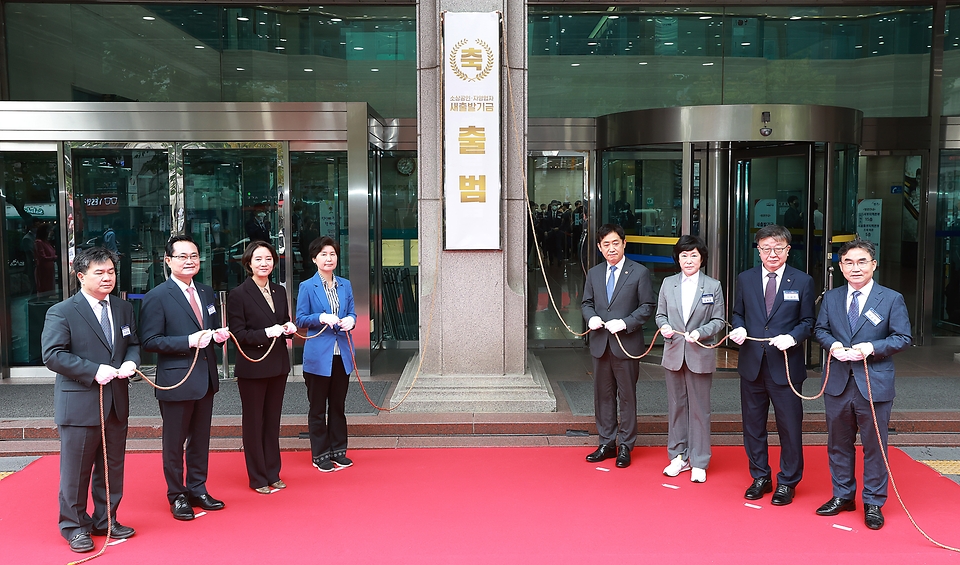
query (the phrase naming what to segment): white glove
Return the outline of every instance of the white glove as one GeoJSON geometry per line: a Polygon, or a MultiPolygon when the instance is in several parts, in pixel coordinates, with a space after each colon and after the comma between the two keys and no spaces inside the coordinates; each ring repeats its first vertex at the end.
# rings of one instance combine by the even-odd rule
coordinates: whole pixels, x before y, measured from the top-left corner
{"type": "Polygon", "coordinates": [[[350,316],[345,317],[339,320],[339,324],[342,330],[347,331],[351,331],[355,326],[355,319],[350,316]]]}
{"type": "Polygon", "coordinates": [[[861,342],[863,343],[854,344],[851,348],[857,351],[862,355],[855,360],[860,360],[873,354],[874,350],[872,343],[868,342],[861,342]]]}
{"type": "Polygon", "coordinates": [[[847,349],[842,346],[838,341],[830,349],[830,353],[833,357],[839,361],[846,362],[851,360],[847,349]]]}
{"type": "Polygon", "coordinates": [[[214,333],[208,330],[202,330],[189,335],[189,347],[203,349],[209,345],[214,333]]]}
{"type": "Polygon", "coordinates": [[[216,343],[221,344],[228,340],[230,337],[230,335],[228,327],[224,327],[218,329],[213,332],[213,339],[216,343]]]}
{"type": "Polygon", "coordinates": [[[592,316],[588,321],[588,328],[591,330],[598,330],[604,326],[602,319],[598,316],[592,316]]]}
{"type": "Polygon", "coordinates": [[[340,320],[337,316],[332,314],[325,313],[319,315],[319,323],[325,324],[331,328],[339,324],[340,320]]]}
{"type": "Polygon", "coordinates": [[[283,325],[283,333],[286,335],[291,335],[297,332],[297,326],[292,322],[288,322],[283,325]]]}
{"type": "Polygon", "coordinates": [[[605,327],[611,334],[614,334],[627,328],[626,324],[623,320],[619,319],[614,319],[606,322],[605,327]]]}
{"type": "Polygon", "coordinates": [[[108,365],[100,364],[95,377],[96,382],[101,385],[105,385],[112,380],[117,377],[117,369],[108,365]]]}
{"type": "Polygon", "coordinates": [[[784,351],[796,345],[795,339],[791,336],[787,334],[783,334],[776,336],[770,340],[770,344],[780,350],[784,351]]]}
{"type": "Polygon", "coordinates": [[[123,362],[120,367],[118,371],[118,378],[126,378],[130,377],[135,374],[137,367],[136,363],[132,361],[128,360],[123,362]]]}
{"type": "Polygon", "coordinates": [[[280,325],[276,324],[275,325],[265,328],[265,333],[268,338],[276,338],[284,333],[284,327],[280,325]]]}
{"type": "Polygon", "coordinates": [[[745,342],[747,335],[746,329],[742,327],[738,327],[729,333],[729,338],[733,341],[739,345],[741,345],[745,342]]]}
{"type": "Polygon", "coordinates": [[[660,329],[661,335],[666,339],[672,338],[675,332],[669,324],[664,324],[660,329]]]}
{"type": "Polygon", "coordinates": [[[686,341],[690,343],[695,343],[699,340],[700,336],[699,332],[696,330],[691,331],[693,332],[689,332],[685,338],[686,341]]]}

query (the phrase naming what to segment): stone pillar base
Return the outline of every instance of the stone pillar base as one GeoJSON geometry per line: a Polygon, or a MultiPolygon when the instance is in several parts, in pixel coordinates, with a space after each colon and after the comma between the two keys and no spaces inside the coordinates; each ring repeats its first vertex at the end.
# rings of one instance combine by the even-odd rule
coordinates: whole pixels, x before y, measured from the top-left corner
{"type": "Polygon", "coordinates": [[[475,413],[547,413],[556,411],[556,398],[546,377],[542,364],[536,356],[528,352],[527,366],[529,371],[522,375],[452,375],[420,374],[414,383],[420,361],[419,353],[408,361],[390,403],[392,407],[408,396],[394,412],[428,413],[470,412],[475,413]]]}

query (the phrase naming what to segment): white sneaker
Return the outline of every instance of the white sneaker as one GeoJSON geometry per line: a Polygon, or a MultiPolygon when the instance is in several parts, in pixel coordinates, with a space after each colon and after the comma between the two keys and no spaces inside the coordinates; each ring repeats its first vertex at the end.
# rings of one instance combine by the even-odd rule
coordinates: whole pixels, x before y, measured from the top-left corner
{"type": "Polygon", "coordinates": [[[688,462],[683,460],[682,455],[678,455],[672,460],[668,466],[663,469],[663,474],[669,477],[676,477],[682,472],[691,470],[691,467],[688,462]]]}
{"type": "Polygon", "coordinates": [[[691,473],[691,479],[690,477],[691,482],[700,483],[704,483],[706,479],[706,474],[705,469],[697,468],[692,468],[691,473]]]}

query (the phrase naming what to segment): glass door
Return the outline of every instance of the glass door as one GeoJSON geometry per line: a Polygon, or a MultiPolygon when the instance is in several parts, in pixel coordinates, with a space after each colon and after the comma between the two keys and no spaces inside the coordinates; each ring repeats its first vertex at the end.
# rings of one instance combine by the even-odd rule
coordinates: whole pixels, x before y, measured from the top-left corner
{"type": "Polygon", "coordinates": [[[171,233],[169,154],[172,144],[66,144],[70,155],[67,178],[73,195],[73,226],[74,248],[78,250],[102,244],[120,257],[116,293],[127,292],[130,299],[136,299],[165,280],[163,256],[165,244],[171,233]]]}
{"type": "Polygon", "coordinates": [[[548,151],[531,153],[528,157],[528,196],[533,218],[528,217],[527,255],[528,340],[544,345],[548,342],[559,344],[580,343],[581,339],[571,334],[567,327],[578,333],[585,330],[581,312],[581,302],[586,270],[592,263],[593,252],[585,247],[587,225],[586,200],[588,189],[589,164],[586,153],[574,152],[548,151]],[[558,318],[554,303],[562,318],[558,318]]]}
{"type": "Polygon", "coordinates": [[[47,308],[62,299],[62,226],[59,221],[59,168],[56,144],[0,144],[0,194],[3,198],[2,220],[3,268],[0,284],[0,323],[1,363],[5,375],[9,366],[33,365],[42,363],[40,337],[47,308]]]}
{"type": "Polygon", "coordinates": [[[810,199],[810,166],[808,158],[808,144],[790,144],[781,146],[755,147],[733,151],[731,172],[733,176],[731,183],[737,204],[734,209],[736,228],[732,239],[735,250],[735,274],[761,264],[754,239],[757,230],[767,225],[778,224],[790,230],[792,238],[788,264],[803,271],[807,271],[806,247],[807,243],[806,217],[810,199]]]}
{"type": "Polygon", "coordinates": [[[240,261],[249,242],[260,240],[270,242],[280,256],[280,263],[274,270],[274,282],[285,283],[285,256],[288,251],[279,207],[283,174],[281,165],[282,143],[206,143],[184,145],[181,152],[182,164],[183,232],[192,236],[200,248],[201,268],[197,280],[219,291],[229,291],[248,278],[240,261]]]}

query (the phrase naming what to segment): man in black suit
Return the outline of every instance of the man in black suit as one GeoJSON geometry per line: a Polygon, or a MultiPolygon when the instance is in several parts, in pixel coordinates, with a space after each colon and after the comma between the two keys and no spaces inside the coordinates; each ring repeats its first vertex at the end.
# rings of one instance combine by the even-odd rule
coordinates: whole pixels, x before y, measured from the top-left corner
{"type": "Polygon", "coordinates": [[[643,325],[656,311],[650,274],[645,267],[625,257],[625,232],[619,225],[605,224],[597,232],[598,247],[606,261],[592,268],[587,274],[582,303],[582,314],[590,329],[590,350],[594,359],[595,415],[600,442],[598,449],[586,456],[588,462],[599,462],[616,455],[616,466],[622,468],[629,466],[637,435],[636,387],[639,374],[639,361],[629,358],[628,353],[635,356],[644,352],[643,325]],[[617,422],[618,399],[621,422],[617,422]]]}
{"type": "Polygon", "coordinates": [[[60,457],[59,524],[61,533],[75,553],[94,550],[92,535],[110,535],[114,540],[134,536],[135,530],[118,522],[116,516],[123,493],[124,461],[129,405],[127,377],[132,376],[141,359],[132,305],[110,295],[116,284],[116,255],[103,247],[94,247],[81,251],[74,260],[73,267],[81,292],[49,308],[41,337],[43,361],[48,369],[57,373],[55,389],[55,419],[61,441],[60,457]],[[87,494],[91,489],[91,470],[94,511],[92,518],[87,512],[87,494]],[[107,509],[106,478],[110,483],[109,517],[107,509]],[[104,449],[107,457],[106,474],[104,467],[104,449]],[[104,432],[105,446],[101,436],[101,424],[104,432]],[[100,402],[102,388],[102,422],[100,402]]]}
{"type": "Polygon", "coordinates": [[[195,347],[200,349],[196,364],[186,381],[176,389],[156,391],[163,423],[162,442],[164,476],[167,484],[167,494],[173,516],[179,520],[191,520],[195,517],[192,505],[208,511],[222,509],[225,503],[210,496],[206,488],[213,403],[214,394],[220,389],[215,350],[210,341],[221,343],[230,337],[227,328],[214,329],[219,318],[215,304],[215,294],[211,287],[192,281],[201,266],[198,247],[189,235],[173,236],[165,246],[165,261],[173,275],[166,281],[148,292],[142,301],[140,335],[144,350],[158,353],[156,383],[163,386],[175,385],[183,379],[193,359],[195,347]],[[186,463],[186,482],[184,482],[184,458],[186,463]]]}
{"type": "Polygon", "coordinates": [[[741,346],[738,357],[744,442],[753,481],[743,496],[749,500],[757,500],[773,489],[769,463],[766,425],[769,407],[772,401],[781,446],[780,469],[771,503],[780,506],[790,504],[803,473],[802,431],[803,409],[801,400],[788,385],[783,351],[787,352],[791,380],[799,393],[806,375],[802,342],[811,335],[814,321],[814,284],[811,276],[785,264],[790,248],[791,234],[787,228],[777,225],[768,225],[757,231],[755,238],[762,265],[742,272],[737,279],[730,338],[741,346]],[[746,335],[767,341],[746,341],[746,335]]]}

